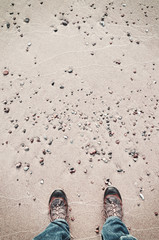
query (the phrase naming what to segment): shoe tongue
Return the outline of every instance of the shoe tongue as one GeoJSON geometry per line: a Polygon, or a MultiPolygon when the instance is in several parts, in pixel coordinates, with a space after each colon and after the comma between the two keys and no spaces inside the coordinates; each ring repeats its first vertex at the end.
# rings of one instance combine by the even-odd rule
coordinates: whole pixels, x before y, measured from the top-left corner
{"type": "Polygon", "coordinates": [[[116,196],[113,196],[113,195],[109,197],[109,200],[114,203],[120,203],[120,199],[116,196]]]}
{"type": "Polygon", "coordinates": [[[54,206],[58,205],[62,205],[63,201],[61,199],[57,198],[58,199],[54,199],[52,202],[52,203],[54,206]]]}

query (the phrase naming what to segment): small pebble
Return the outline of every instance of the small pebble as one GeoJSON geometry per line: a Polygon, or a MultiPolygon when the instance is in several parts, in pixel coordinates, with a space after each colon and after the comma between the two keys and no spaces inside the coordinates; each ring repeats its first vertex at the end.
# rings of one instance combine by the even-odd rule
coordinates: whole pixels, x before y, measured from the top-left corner
{"type": "Polygon", "coordinates": [[[63,20],[61,24],[64,26],[66,26],[70,23],[66,20],[63,20]]]}
{"type": "Polygon", "coordinates": [[[75,218],[73,217],[71,217],[71,221],[75,221],[75,218]]]}
{"type": "Polygon", "coordinates": [[[52,145],[53,139],[50,139],[48,143],[48,145],[52,145]]]}
{"type": "Polygon", "coordinates": [[[139,195],[142,200],[144,201],[145,198],[144,198],[143,194],[140,193],[139,195]]]}
{"type": "Polygon", "coordinates": [[[9,21],[6,25],[8,29],[10,28],[10,24],[9,21]]]}
{"type": "Polygon", "coordinates": [[[44,184],[44,180],[42,178],[40,181],[40,184],[44,184]]]}
{"type": "Polygon", "coordinates": [[[115,143],[118,144],[121,142],[118,140],[117,139],[115,143]]]}
{"type": "Polygon", "coordinates": [[[95,230],[96,233],[99,234],[99,226],[97,226],[95,230]]]}
{"type": "Polygon", "coordinates": [[[26,152],[29,151],[29,147],[26,146],[24,149],[26,152]]]}
{"type": "Polygon", "coordinates": [[[105,26],[105,22],[104,21],[100,21],[100,24],[103,28],[105,26]]]}
{"type": "Polygon", "coordinates": [[[9,70],[4,70],[3,73],[4,76],[7,76],[9,74],[9,70]]]}
{"type": "Polygon", "coordinates": [[[158,212],[154,212],[155,216],[158,216],[158,212]]]}
{"type": "Polygon", "coordinates": [[[11,108],[4,108],[4,112],[7,113],[9,113],[10,109],[11,108]]]}
{"type": "Polygon", "coordinates": [[[122,170],[124,169],[117,169],[117,173],[118,171],[119,173],[124,171],[122,170]]]}
{"type": "Polygon", "coordinates": [[[23,171],[28,171],[29,170],[29,166],[25,166],[23,169],[25,170],[23,171]]]}
{"type": "Polygon", "coordinates": [[[25,18],[24,21],[25,23],[29,23],[30,21],[30,19],[29,18],[25,18]]]}
{"type": "Polygon", "coordinates": [[[73,167],[69,169],[71,170],[69,170],[71,174],[75,173],[77,171],[73,168],[73,167]]]}
{"type": "Polygon", "coordinates": [[[21,161],[20,163],[19,161],[16,165],[16,168],[20,168],[22,165],[21,161]]]}
{"type": "Polygon", "coordinates": [[[15,124],[14,128],[16,129],[20,126],[18,124],[15,124]]]}
{"type": "Polygon", "coordinates": [[[44,165],[44,159],[42,157],[39,162],[41,164],[39,165],[44,165]]]}
{"type": "Polygon", "coordinates": [[[73,72],[73,68],[69,68],[68,71],[68,73],[72,73],[73,72]]]}

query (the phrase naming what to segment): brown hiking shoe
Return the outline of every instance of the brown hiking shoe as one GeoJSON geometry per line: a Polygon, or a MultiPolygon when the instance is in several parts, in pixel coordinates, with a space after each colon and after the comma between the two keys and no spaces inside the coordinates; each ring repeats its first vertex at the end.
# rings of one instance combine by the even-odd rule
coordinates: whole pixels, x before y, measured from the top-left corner
{"type": "Polygon", "coordinates": [[[64,191],[60,190],[55,190],[51,195],[49,201],[49,208],[50,220],[53,221],[57,219],[62,219],[66,220],[67,215],[68,205],[66,194],[65,195],[64,191]]]}
{"type": "Polygon", "coordinates": [[[122,199],[120,194],[117,188],[113,187],[109,187],[105,190],[104,197],[104,209],[106,214],[106,218],[113,216],[116,216],[122,220],[123,215],[122,206],[122,199]]]}

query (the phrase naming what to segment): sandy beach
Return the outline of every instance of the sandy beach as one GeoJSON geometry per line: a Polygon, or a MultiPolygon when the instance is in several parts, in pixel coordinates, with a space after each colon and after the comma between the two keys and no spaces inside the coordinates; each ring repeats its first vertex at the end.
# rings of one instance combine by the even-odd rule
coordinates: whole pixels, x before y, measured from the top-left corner
{"type": "Polygon", "coordinates": [[[79,240],[93,239],[97,240],[101,238],[101,232],[104,221],[103,210],[103,194],[107,186],[116,186],[122,194],[124,210],[124,222],[132,235],[140,240],[159,240],[159,234],[159,109],[159,2],[155,0],[92,1],[88,0],[12,0],[0,0],[0,49],[1,53],[0,64],[0,162],[0,240],[30,240],[46,228],[49,223],[48,206],[49,197],[53,190],[60,188],[66,192],[69,204],[69,223],[72,239],[79,240]],[[94,232],[99,226],[99,233],[94,232]]]}

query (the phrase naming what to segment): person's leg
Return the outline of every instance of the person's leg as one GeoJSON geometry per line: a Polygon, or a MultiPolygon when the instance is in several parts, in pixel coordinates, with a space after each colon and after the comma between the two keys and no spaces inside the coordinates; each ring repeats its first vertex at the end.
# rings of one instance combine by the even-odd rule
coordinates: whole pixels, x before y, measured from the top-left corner
{"type": "Polygon", "coordinates": [[[70,238],[69,228],[68,224],[66,220],[67,214],[68,205],[67,200],[65,193],[61,190],[56,190],[51,194],[49,202],[49,211],[51,223],[49,225],[45,230],[33,239],[34,240],[69,240],[70,238]]]}
{"type": "Polygon", "coordinates": [[[103,226],[102,232],[102,236],[103,240],[132,240],[136,240],[136,238],[132,237],[129,233],[125,225],[118,217],[114,216],[108,218],[103,226]]]}
{"type": "Polygon", "coordinates": [[[33,239],[34,240],[68,240],[70,239],[69,228],[69,227],[66,221],[62,219],[57,219],[59,220],[56,220],[50,223],[48,227],[40,234],[33,239]]]}
{"type": "Polygon", "coordinates": [[[108,187],[105,192],[104,195],[104,208],[106,216],[106,221],[104,225],[103,224],[102,235],[102,239],[105,240],[135,240],[137,239],[130,235],[125,225],[122,221],[123,214],[122,207],[122,200],[121,196],[119,192],[116,188],[112,187],[108,187]]]}

